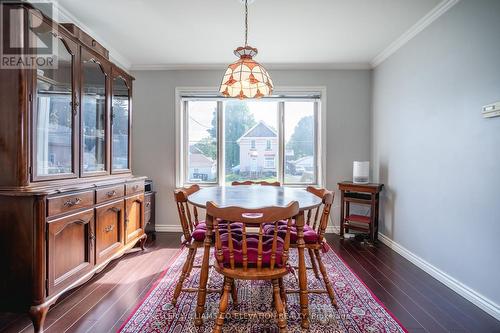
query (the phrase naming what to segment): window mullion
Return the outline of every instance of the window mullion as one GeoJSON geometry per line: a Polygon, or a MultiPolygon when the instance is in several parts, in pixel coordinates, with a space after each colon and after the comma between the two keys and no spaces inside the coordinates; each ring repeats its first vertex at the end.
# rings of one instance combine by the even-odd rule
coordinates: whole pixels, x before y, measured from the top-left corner
{"type": "Polygon", "coordinates": [[[223,186],[225,183],[225,143],[224,122],[223,101],[218,101],[217,104],[217,160],[218,178],[218,182],[219,186],[223,186]]]}
{"type": "Polygon", "coordinates": [[[183,128],[182,137],[183,147],[182,158],[183,156],[182,164],[183,164],[181,169],[183,173],[181,177],[184,185],[188,180],[188,173],[189,175],[188,167],[189,145],[189,110],[187,101],[183,101],[183,110],[182,114],[183,120],[182,118],[183,123],[181,127],[183,128]]]}
{"type": "Polygon", "coordinates": [[[315,179],[314,183],[320,186],[324,185],[320,183],[320,179],[323,179],[323,175],[321,174],[323,171],[320,158],[322,157],[320,151],[320,145],[323,143],[318,139],[320,138],[319,133],[320,130],[318,102],[316,100],[314,103],[314,143],[315,141],[314,148],[315,179]]]}
{"type": "Polygon", "coordinates": [[[278,158],[277,175],[278,181],[282,184],[284,184],[285,156],[284,129],[284,101],[280,101],[278,104],[278,158]]]}

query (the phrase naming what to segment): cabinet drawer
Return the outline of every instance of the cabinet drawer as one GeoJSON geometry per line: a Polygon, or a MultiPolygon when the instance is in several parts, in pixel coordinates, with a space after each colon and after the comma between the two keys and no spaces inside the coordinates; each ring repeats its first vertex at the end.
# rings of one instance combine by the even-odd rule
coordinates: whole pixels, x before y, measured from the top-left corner
{"type": "Polygon", "coordinates": [[[122,185],[113,186],[102,188],[96,190],[96,202],[97,204],[110,200],[124,196],[124,192],[125,192],[123,183],[122,185]]]}
{"type": "Polygon", "coordinates": [[[144,191],[144,181],[139,181],[141,182],[134,182],[126,184],[126,195],[130,195],[136,193],[140,193],[144,191]]]}
{"type": "Polygon", "coordinates": [[[89,191],[81,192],[61,196],[53,197],[48,199],[48,216],[52,216],[79,209],[83,208],[90,207],[94,204],[94,191],[93,190],[89,191]]]}

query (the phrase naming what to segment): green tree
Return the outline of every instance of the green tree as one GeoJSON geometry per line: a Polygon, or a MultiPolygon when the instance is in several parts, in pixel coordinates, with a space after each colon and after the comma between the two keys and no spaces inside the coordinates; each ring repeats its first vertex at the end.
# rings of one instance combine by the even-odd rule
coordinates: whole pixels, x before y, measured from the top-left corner
{"type": "Polygon", "coordinates": [[[206,137],[202,139],[197,143],[194,146],[200,150],[205,156],[209,157],[214,160],[216,159],[217,147],[216,143],[213,138],[210,137],[206,137]]]}
{"type": "Polygon", "coordinates": [[[294,151],[294,155],[295,159],[297,159],[306,156],[312,156],[314,153],[314,145],[312,133],[314,133],[314,116],[307,116],[302,118],[301,118],[295,127],[294,131],[287,145],[287,149],[291,149],[294,151]]]}
{"type": "MultiPolygon", "coordinates": [[[[224,125],[225,143],[225,163],[226,171],[230,172],[231,168],[240,164],[239,157],[240,151],[238,143],[236,141],[249,129],[256,124],[254,116],[250,111],[246,102],[238,101],[227,101],[225,104],[225,121],[224,125]]],[[[216,138],[216,115],[214,111],[214,115],[212,121],[212,127],[207,130],[212,138],[216,138]]]]}

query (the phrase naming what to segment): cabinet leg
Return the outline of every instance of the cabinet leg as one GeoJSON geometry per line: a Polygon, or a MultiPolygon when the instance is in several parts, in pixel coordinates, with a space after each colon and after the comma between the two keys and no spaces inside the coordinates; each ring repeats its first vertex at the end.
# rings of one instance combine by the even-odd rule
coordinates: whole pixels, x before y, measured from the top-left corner
{"type": "Polygon", "coordinates": [[[32,306],[29,311],[29,315],[32,321],[34,328],[34,332],[37,333],[43,333],[43,327],[44,323],[49,307],[50,306],[44,305],[39,305],[35,306],[32,306]]]}
{"type": "Polygon", "coordinates": [[[139,241],[139,244],[141,248],[141,250],[145,250],[145,245],[147,238],[147,234],[144,234],[139,241]]]}

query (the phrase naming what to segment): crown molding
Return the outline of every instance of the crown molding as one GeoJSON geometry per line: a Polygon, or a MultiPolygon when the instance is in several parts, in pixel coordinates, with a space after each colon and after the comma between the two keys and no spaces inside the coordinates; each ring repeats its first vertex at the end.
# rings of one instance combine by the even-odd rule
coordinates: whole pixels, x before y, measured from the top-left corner
{"type": "Polygon", "coordinates": [[[371,62],[371,67],[374,68],[382,63],[393,54],[412,39],[445,13],[461,0],[443,0],[434,8],[408,30],[404,33],[381,52],[376,56],[375,56],[371,62]]]}
{"type": "Polygon", "coordinates": [[[97,33],[82,22],[74,15],[57,1],[52,2],[52,3],[57,12],[57,19],[58,23],[73,23],[90,35],[97,41],[107,49],[109,50],[110,56],[111,61],[115,63],[125,69],[129,70],[131,66],[131,62],[114,48],[105,40],[97,33]]]}
{"type": "MultiPolygon", "coordinates": [[[[275,63],[264,63],[265,68],[269,70],[364,70],[371,69],[371,65],[368,63],[285,63],[281,64],[275,63]]],[[[224,70],[228,64],[222,64],[217,64],[132,64],[130,70],[138,71],[159,70],[172,70],[170,71],[179,70],[224,70]]]]}

